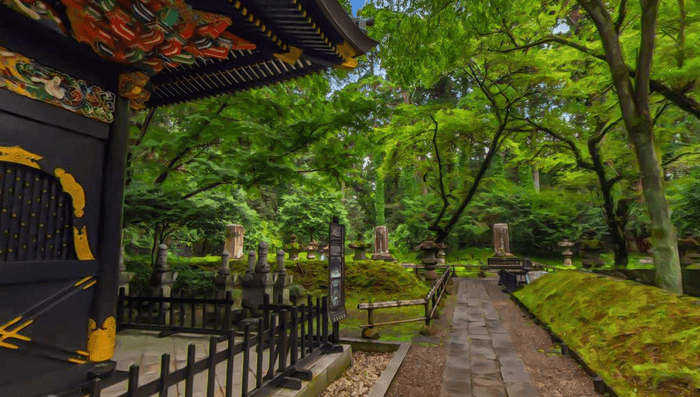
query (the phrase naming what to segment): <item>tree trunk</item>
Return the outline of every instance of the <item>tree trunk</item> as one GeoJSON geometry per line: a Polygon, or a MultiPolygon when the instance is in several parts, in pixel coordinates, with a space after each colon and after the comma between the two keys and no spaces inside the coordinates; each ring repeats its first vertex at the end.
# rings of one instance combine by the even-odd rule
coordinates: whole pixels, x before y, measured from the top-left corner
{"type": "Polygon", "coordinates": [[[588,141],[588,148],[591,158],[594,171],[597,175],[603,196],[607,228],[613,242],[613,250],[615,254],[615,267],[626,267],[628,263],[628,253],[625,240],[625,228],[623,223],[619,222],[615,208],[615,199],[613,198],[612,191],[615,181],[608,180],[605,174],[605,169],[597,145],[600,139],[593,138],[588,141]]]}
{"type": "Polygon", "coordinates": [[[609,13],[601,0],[578,0],[579,4],[585,9],[597,27],[604,48],[606,61],[610,69],[616,90],[623,119],[630,138],[634,146],[638,164],[641,172],[644,195],[651,221],[652,240],[656,270],[656,285],[671,292],[682,293],[682,278],[677,243],[663,184],[662,172],[659,159],[655,150],[652,119],[650,114],[649,89],[654,46],[656,22],[658,14],[658,0],[640,0],[642,10],[640,44],[637,56],[637,68],[633,84],[624,60],[619,38],[609,13]]]}
{"type": "Polygon", "coordinates": [[[651,221],[652,244],[656,269],[656,286],[679,294],[683,292],[682,277],[675,230],[670,218],[670,213],[663,184],[662,172],[655,148],[650,119],[638,124],[639,130],[630,134],[634,145],[642,177],[643,191],[651,221]]]}

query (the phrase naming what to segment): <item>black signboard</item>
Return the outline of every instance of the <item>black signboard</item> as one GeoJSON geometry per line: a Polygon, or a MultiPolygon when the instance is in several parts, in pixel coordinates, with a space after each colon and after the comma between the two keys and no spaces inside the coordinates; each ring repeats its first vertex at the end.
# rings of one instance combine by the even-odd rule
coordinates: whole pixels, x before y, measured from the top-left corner
{"type": "Polygon", "coordinates": [[[345,257],[344,253],[345,239],[345,226],[338,223],[338,218],[334,217],[333,222],[330,223],[329,240],[329,297],[329,315],[333,323],[347,317],[345,305],[345,257]]]}

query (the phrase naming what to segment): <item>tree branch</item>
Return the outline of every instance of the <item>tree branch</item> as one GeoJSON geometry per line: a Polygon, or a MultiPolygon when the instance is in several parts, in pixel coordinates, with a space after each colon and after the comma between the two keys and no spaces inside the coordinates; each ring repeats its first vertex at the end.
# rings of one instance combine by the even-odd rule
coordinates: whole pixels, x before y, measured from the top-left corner
{"type": "Polygon", "coordinates": [[[617,34],[620,35],[622,25],[626,16],[627,10],[627,0],[621,0],[620,5],[618,11],[618,17],[615,23],[614,27],[617,34]]]}
{"type": "Polygon", "coordinates": [[[652,61],[656,31],[656,25],[658,10],[658,0],[641,0],[642,16],[641,41],[637,63],[637,72],[635,81],[635,85],[637,105],[639,110],[649,109],[649,85],[651,77],[652,61]]]}
{"type": "Polygon", "coordinates": [[[556,139],[563,142],[567,145],[574,155],[578,166],[585,169],[594,170],[593,165],[585,161],[580,150],[573,140],[555,132],[549,128],[538,124],[534,122],[529,118],[525,118],[525,120],[536,128],[546,133],[556,139]]]}

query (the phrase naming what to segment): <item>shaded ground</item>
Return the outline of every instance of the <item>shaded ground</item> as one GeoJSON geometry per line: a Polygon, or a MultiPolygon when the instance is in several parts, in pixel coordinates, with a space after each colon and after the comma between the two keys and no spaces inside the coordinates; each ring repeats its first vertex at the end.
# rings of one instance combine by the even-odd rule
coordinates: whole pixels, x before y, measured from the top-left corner
{"type": "Polygon", "coordinates": [[[353,352],[353,365],[345,371],[341,377],[329,385],[320,397],[362,397],[367,396],[393,357],[394,353],[360,352],[353,352]]]}
{"type": "Polygon", "coordinates": [[[446,349],[444,345],[432,346],[422,346],[417,344],[413,344],[408,352],[400,369],[397,374],[393,383],[386,396],[389,397],[439,397],[441,389],[443,373],[445,361],[446,349]]]}
{"type": "Polygon", "coordinates": [[[572,358],[561,356],[558,351],[552,343],[548,333],[533,323],[521,309],[493,282],[484,283],[502,322],[506,327],[513,343],[521,357],[530,376],[533,384],[538,390],[541,397],[593,397],[598,395],[594,390],[592,379],[587,374],[572,358]]]}

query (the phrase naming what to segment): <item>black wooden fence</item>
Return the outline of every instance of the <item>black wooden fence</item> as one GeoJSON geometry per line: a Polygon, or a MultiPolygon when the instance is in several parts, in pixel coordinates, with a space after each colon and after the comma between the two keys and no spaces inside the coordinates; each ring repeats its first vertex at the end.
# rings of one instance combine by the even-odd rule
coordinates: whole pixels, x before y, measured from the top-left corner
{"type": "Polygon", "coordinates": [[[117,311],[117,330],[134,329],[161,331],[161,336],[170,335],[176,333],[189,333],[226,335],[231,328],[232,320],[233,300],[230,292],[226,292],[224,299],[216,298],[216,291],[204,292],[203,296],[193,291],[171,292],[170,296],[164,296],[162,288],[157,296],[126,295],[123,287],[119,292],[117,311]]]}
{"type": "MultiPolygon", "coordinates": [[[[220,351],[216,350],[219,338],[213,336],[210,340],[208,356],[200,360],[195,360],[195,345],[188,345],[187,362],[183,368],[171,371],[169,354],[163,354],[161,360],[160,377],[143,385],[139,384],[139,366],[135,365],[131,366],[126,384],[126,391],[118,397],[145,397],[155,395],[165,397],[169,396],[169,388],[184,382],[184,397],[194,396],[195,375],[207,371],[206,396],[213,397],[219,388],[216,377],[216,365],[226,362],[224,393],[226,397],[237,395],[244,397],[253,397],[266,395],[272,387],[280,386],[300,390],[302,380],[311,380],[311,371],[301,369],[304,365],[313,361],[321,354],[342,351],[342,347],[333,344],[338,340],[337,332],[329,336],[328,327],[328,297],[317,298],[315,304],[310,296],[306,305],[275,305],[265,304],[260,307],[264,314],[262,318],[252,319],[243,321],[243,332],[238,342],[235,330],[229,330],[227,334],[228,342],[227,349],[220,351]],[[242,354],[241,383],[240,394],[234,394],[234,357],[242,354]],[[250,368],[251,355],[256,355],[256,368],[250,368]],[[266,353],[270,361],[267,368],[263,368],[263,358],[266,353]],[[254,386],[249,383],[249,371],[254,372],[254,386]],[[263,346],[252,353],[252,347],[263,346]]],[[[112,386],[112,382],[94,380],[85,388],[84,397],[100,397],[104,386],[112,386]]]]}

